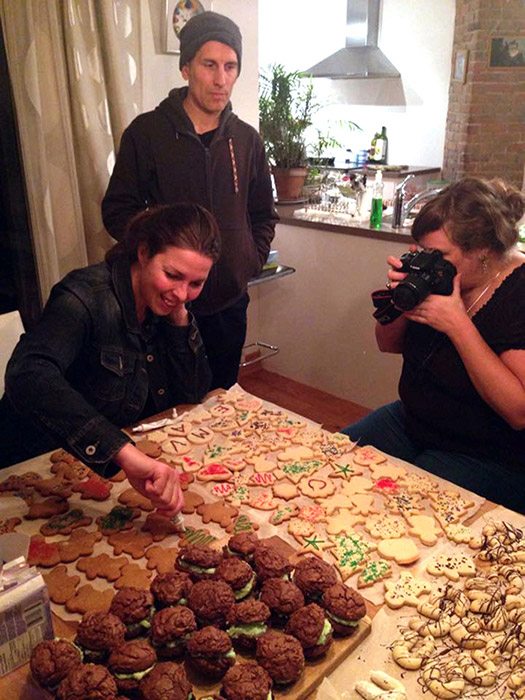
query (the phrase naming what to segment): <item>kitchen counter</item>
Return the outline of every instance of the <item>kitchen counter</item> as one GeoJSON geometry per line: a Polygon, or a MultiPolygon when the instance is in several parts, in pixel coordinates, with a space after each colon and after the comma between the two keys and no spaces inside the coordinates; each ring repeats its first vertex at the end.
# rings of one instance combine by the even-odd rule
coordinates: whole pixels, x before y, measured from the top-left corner
{"type": "Polygon", "coordinates": [[[348,223],[342,224],[336,224],[319,221],[312,221],[294,217],[294,212],[305,207],[305,204],[289,205],[283,205],[277,204],[277,208],[280,218],[280,223],[312,229],[329,231],[336,233],[351,235],[359,237],[378,238],[388,241],[407,243],[407,238],[410,237],[410,227],[404,227],[395,229],[387,223],[383,223],[380,229],[371,228],[367,222],[356,219],[351,219],[348,223]]]}

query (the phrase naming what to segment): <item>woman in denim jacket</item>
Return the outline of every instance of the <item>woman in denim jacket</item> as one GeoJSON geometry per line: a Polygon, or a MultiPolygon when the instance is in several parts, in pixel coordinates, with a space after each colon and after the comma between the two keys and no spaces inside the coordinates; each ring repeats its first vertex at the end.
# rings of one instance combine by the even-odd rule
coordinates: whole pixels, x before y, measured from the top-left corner
{"type": "Polygon", "coordinates": [[[197,298],[220,251],[219,228],[209,211],[194,203],[154,207],[139,214],[129,224],[127,236],[109,251],[104,262],[71,272],[54,287],[39,323],[19,341],[7,366],[5,395],[0,403],[0,466],[8,466],[61,445],[99,474],[110,477],[122,468],[133,486],[166,513],[179,511],[183,502],[175,470],[144,455],[120,428],[180,403],[198,403],[207,391],[211,376],[200,335],[186,304],[197,298]]]}

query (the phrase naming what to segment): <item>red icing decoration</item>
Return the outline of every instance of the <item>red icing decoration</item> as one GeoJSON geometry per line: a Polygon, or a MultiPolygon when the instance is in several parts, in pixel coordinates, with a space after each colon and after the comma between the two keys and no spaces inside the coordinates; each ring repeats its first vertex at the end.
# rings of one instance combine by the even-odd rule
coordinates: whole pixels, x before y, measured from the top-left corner
{"type": "Polygon", "coordinates": [[[381,490],[387,492],[394,493],[398,492],[400,488],[396,481],[395,481],[389,477],[384,477],[374,482],[374,489],[381,490]]]}
{"type": "Polygon", "coordinates": [[[83,498],[90,498],[94,500],[104,500],[108,498],[112,487],[97,477],[91,477],[83,482],[79,483],[75,489],[81,493],[83,498]]]}
{"type": "Polygon", "coordinates": [[[229,470],[225,468],[222,464],[218,463],[211,463],[200,472],[203,474],[217,475],[224,474],[228,474],[229,470]]]}

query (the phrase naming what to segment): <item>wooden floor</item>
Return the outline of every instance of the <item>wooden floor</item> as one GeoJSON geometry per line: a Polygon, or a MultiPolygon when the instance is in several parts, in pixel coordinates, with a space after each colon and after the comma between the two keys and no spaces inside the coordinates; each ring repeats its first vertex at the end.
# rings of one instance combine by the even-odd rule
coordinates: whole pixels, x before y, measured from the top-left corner
{"type": "Polygon", "coordinates": [[[370,410],[362,406],[292,380],[260,368],[254,369],[250,367],[250,371],[242,371],[239,378],[239,384],[248,392],[319,423],[327,430],[334,432],[356,421],[368,414],[370,410]]]}

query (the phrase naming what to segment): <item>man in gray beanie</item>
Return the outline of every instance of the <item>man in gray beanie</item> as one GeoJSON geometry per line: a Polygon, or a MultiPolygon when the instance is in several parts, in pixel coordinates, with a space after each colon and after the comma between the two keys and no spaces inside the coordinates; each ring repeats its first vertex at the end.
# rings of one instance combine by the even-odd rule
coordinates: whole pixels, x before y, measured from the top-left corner
{"type": "Polygon", "coordinates": [[[221,257],[212,269],[202,292],[191,308],[203,339],[213,376],[211,388],[228,388],[235,383],[246,334],[248,297],[247,282],[259,274],[268,256],[278,217],[274,207],[269,169],[261,139],[255,129],[238,118],[232,111],[230,97],[241,68],[242,40],[240,30],[232,20],[215,12],[203,12],[192,17],[180,31],[180,71],[188,86],[174,89],[155,109],[136,118],[123,133],[116,162],[102,205],[103,224],[117,241],[123,237],[129,220],[138,212],[152,205],[183,201],[199,203],[211,211],[217,219],[221,233],[221,257]]]}

